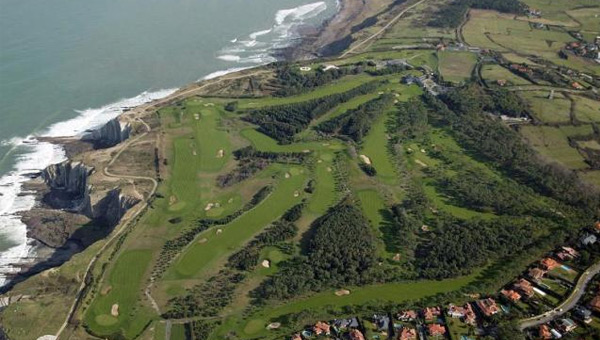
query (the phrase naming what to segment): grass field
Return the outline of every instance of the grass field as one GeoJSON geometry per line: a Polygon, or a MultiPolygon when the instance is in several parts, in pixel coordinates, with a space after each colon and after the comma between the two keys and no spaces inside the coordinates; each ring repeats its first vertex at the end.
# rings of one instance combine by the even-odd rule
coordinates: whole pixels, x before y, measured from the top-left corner
{"type": "Polygon", "coordinates": [[[560,127],[560,128],[544,126],[523,126],[520,131],[533,147],[542,155],[546,157],[550,160],[555,160],[572,169],[582,169],[589,168],[583,157],[578,151],[569,145],[567,138],[569,136],[580,134],[586,135],[592,132],[590,125],[584,125],[579,127],[560,127]]]}
{"type": "Polygon", "coordinates": [[[562,94],[557,92],[554,94],[554,98],[552,100],[548,99],[549,95],[549,92],[543,91],[526,91],[521,92],[521,96],[526,99],[532,111],[536,118],[545,123],[569,122],[570,120],[571,101],[562,94]]]}
{"type": "Polygon", "coordinates": [[[369,133],[363,141],[360,152],[370,158],[372,164],[377,171],[376,178],[384,183],[393,184],[397,182],[397,176],[394,163],[388,150],[388,141],[386,133],[386,125],[387,117],[385,114],[373,125],[369,133]]]}
{"type": "MultiPolygon", "coordinates": [[[[137,294],[140,288],[142,277],[150,260],[151,252],[148,250],[127,250],[115,260],[114,265],[107,280],[103,286],[100,293],[89,308],[85,318],[86,323],[94,333],[101,335],[109,335],[121,331],[128,337],[132,337],[141,331],[146,323],[136,322],[130,322],[130,314],[143,312],[138,309],[134,308],[136,306],[137,294]],[[111,315],[111,309],[114,304],[118,304],[118,316],[111,315]],[[108,291],[105,295],[101,293],[108,291]]],[[[141,320],[139,317],[132,320],[141,320]]]]}
{"type": "Polygon", "coordinates": [[[221,227],[222,233],[218,234],[215,228],[211,228],[197,237],[206,239],[205,243],[193,243],[178,259],[166,276],[169,279],[181,279],[195,277],[208,270],[228,254],[232,253],[270,223],[274,221],[289,208],[300,201],[307,176],[305,169],[298,167],[287,167],[276,165],[278,172],[279,183],[269,197],[253,209],[229,224],[221,227]],[[290,178],[284,179],[283,173],[287,171],[291,174],[290,178]],[[296,192],[298,196],[294,197],[296,192]]]}
{"type": "Polygon", "coordinates": [[[475,281],[479,274],[478,272],[471,275],[454,279],[437,281],[429,281],[396,283],[359,287],[343,287],[350,290],[352,294],[339,297],[335,295],[333,289],[304,298],[298,299],[279,305],[269,306],[254,314],[247,317],[246,320],[241,319],[239,314],[225,320],[222,326],[211,336],[211,340],[219,339],[227,332],[234,330],[243,337],[266,337],[266,339],[280,339],[281,335],[277,336],[268,332],[265,328],[268,323],[278,320],[286,314],[309,310],[317,310],[325,313],[324,309],[339,308],[349,305],[358,305],[366,303],[372,303],[376,301],[401,303],[410,300],[416,300],[433,295],[457,290],[475,281]],[[253,332],[246,334],[246,329],[253,332]]]}
{"type": "Polygon", "coordinates": [[[575,114],[578,121],[585,122],[600,122],[600,101],[594,100],[586,97],[580,96],[573,96],[573,100],[575,101],[575,114]]]}
{"type": "Polygon", "coordinates": [[[373,235],[377,236],[377,243],[379,255],[383,257],[390,256],[385,250],[383,239],[383,234],[380,229],[384,221],[384,213],[386,212],[387,208],[384,201],[376,190],[371,189],[357,191],[356,195],[359,201],[364,215],[369,221],[372,228],[373,235]]]}
{"type": "Polygon", "coordinates": [[[527,80],[514,74],[502,66],[493,64],[494,65],[484,65],[482,68],[482,75],[484,79],[488,85],[493,85],[496,81],[501,80],[506,80],[509,85],[529,85],[532,83],[527,80]]]}
{"type": "Polygon", "coordinates": [[[334,204],[338,196],[335,186],[333,163],[333,159],[334,155],[331,153],[323,153],[318,156],[317,163],[315,167],[315,178],[316,184],[314,192],[312,196],[309,200],[308,207],[309,211],[318,215],[325,213],[328,208],[334,204]]]}
{"type": "Polygon", "coordinates": [[[445,81],[448,81],[454,83],[460,83],[469,80],[471,77],[473,69],[477,61],[477,56],[475,53],[467,52],[438,52],[439,66],[440,73],[445,81]]]}

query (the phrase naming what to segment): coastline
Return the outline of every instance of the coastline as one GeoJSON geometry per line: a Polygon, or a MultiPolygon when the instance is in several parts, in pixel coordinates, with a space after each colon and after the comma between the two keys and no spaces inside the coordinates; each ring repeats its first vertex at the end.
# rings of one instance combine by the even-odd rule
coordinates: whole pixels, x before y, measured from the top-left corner
{"type": "MultiPolygon", "coordinates": [[[[0,289],[11,282],[11,278],[23,273],[23,268],[29,268],[49,256],[53,249],[28,236],[29,228],[21,220],[23,213],[33,210],[39,202],[39,192],[26,184],[49,165],[58,163],[70,159],[82,149],[81,135],[87,131],[98,128],[111,119],[127,116],[136,117],[182,98],[190,96],[206,87],[254,72],[271,62],[245,67],[235,67],[211,73],[190,84],[181,87],[150,92],[146,91],[135,97],[121,100],[96,109],[79,111],[79,115],[71,119],[54,124],[45,129],[43,133],[22,138],[13,138],[13,147],[31,149],[30,153],[25,152],[23,158],[15,170],[0,179],[0,186],[4,190],[0,193],[5,203],[0,209],[0,223],[8,227],[16,245],[1,253],[0,260],[0,289]],[[227,77],[234,73],[235,77],[227,77]]],[[[341,15],[344,1],[354,0],[338,0],[338,11],[331,17],[315,28],[319,36],[330,28],[330,22],[341,15]]],[[[304,35],[299,38],[291,40],[285,49],[301,50],[308,40],[304,35]]],[[[302,33],[303,26],[294,27],[294,34],[302,33]]],[[[293,55],[283,56],[286,60],[295,59],[293,55]]],[[[275,48],[271,53],[276,54],[275,48]]]]}

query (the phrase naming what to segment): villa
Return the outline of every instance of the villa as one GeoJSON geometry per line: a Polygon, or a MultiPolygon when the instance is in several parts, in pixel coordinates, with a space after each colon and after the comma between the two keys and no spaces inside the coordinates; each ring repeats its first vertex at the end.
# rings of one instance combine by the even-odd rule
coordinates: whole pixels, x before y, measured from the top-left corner
{"type": "Polygon", "coordinates": [[[534,294],[534,290],[532,284],[528,281],[524,279],[520,279],[520,280],[516,282],[513,286],[514,289],[520,294],[529,298],[533,296],[534,294]]]}
{"type": "Polygon", "coordinates": [[[531,268],[528,272],[528,276],[535,281],[539,281],[543,278],[546,273],[546,271],[540,268],[536,267],[535,268],[531,268]]]}
{"type": "Polygon", "coordinates": [[[435,318],[441,315],[441,311],[440,307],[427,307],[422,311],[423,317],[426,319],[424,320],[431,321],[435,319],[435,318]]]}
{"type": "Polygon", "coordinates": [[[540,264],[549,271],[554,269],[560,265],[557,261],[551,258],[548,257],[541,260],[540,264]]]}
{"type": "Polygon", "coordinates": [[[429,335],[434,336],[440,336],[445,334],[446,333],[446,329],[443,325],[437,324],[431,324],[427,326],[429,335]]]}
{"type": "Polygon", "coordinates": [[[398,339],[399,340],[408,340],[417,339],[417,333],[415,329],[411,328],[404,327],[400,333],[398,339]]]}
{"type": "Polygon", "coordinates": [[[330,333],[330,325],[325,322],[318,321],[315,325],[314,325],[312,329],[315,334],[318,335],[329,335],[330,333]]]}
{"type": "Polygon", "coordinates": [[[354,329],[349,332],[349,336],[350,340],[365,340],[365,338],[363,334],[358,330],[356,329],[354,329]]]}
{"type": "Polygon", "coordinates": [[[503,295],[512,302],[515,302],[520,300],[521,299],[521,295],[517,292],[513,290],[507,290],[503,289],[502,291],[501,289],[501,294],[503,295]]]}
{"type": "Polygon", "coordinates": [[[398,320],[406,322],[415,320],[417,317],[417,313],[413,310],[407,310],[400,312],[397,316],[398,320]]]}
{"type": "Polygon", "coordinates": [[[490,298],[479,300],[476,303],[479,308],[484,315],[489,317],[496,314],[500,311],[494,299],[490,298]]]}

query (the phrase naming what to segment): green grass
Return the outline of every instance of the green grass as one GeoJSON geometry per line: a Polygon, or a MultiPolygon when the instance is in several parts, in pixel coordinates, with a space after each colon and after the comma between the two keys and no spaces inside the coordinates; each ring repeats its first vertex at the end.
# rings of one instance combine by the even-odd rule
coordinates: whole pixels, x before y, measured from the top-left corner
{"type": "Polygon", "coordinates": [[[505,80],[511,85],[530,85],[531,83],[526,79],[518,76],[514,74],[505,68],[499,65],[494,64],[490,65],[489,64],[482,67],[482,76],[488,84],[493,85],[495,84],[497,80],[505,80]]]}
{"type": "Polygon", "coordinates": [[[151,259],[151,250],[126,250],[114,261],[114,265],[103,287],[110,287],[110,291],[106,295],[102,295],[102,290],[97,296],[87,311],[84,321],[94,333],[101,335],[107,335],[121,331],[129,337],[131,337],[141,331],[146,323],[135,322],[140,319],[131,319],[131,313],[140,313],[140,310],[134,310],[138,294],[143,282],[142,278],[146,270],[148,263],[151,259]],[[113,304],[119,304],[119,316],[115,317],[111,315],[111,309],[113,304]]]}
{"type": "Polygon", "coordinates": [[[582,134],[586,135],[592,132],[590,125],[575,127],[560,127],[560,128],[544,126],[523,126],[520,131],[533,147],[543,156],[547,158],[558,162],[572,169],[584,169],[590,167],[585,163],[584,158],[576,149],[571,147],[568,142],[567,137],[576,134],[582,134]]]}
{"type": "Polygon", "coordinates": [[[548,99],[550,92],[548,91],[524,91],[520,95],[526,99],[531,108],[535,117],[545,123],[565,122],[569,122],[570,120],[571,101],[562,94],[556,91],[552,100],[548,99]]]}
{"type": "Polygon", "coordinates": [[[315,168],[315,181],[316,183],[315,190],[309,200],[308,207],[309,211],[318,215],[325,213],[328,208],[334,204],[338,196],[335,186],[333,162],[333,153],[324,153],[319,156],[315,168]]]}
{"type": "Polygon", "coordinates": [[[600,101],[590,99],[586,97],[580,96],[572,96],[576,104],[575,108],[575,112],[577,119],[582,122],[600,122],[600,101]]]}
{"type": "MultiPolygon", "coordinates": [[[[455,291],[475,281],[479,274],[478,272],[471,275],[453,279],[434,281],[427,281],[381,284],[359,287],[344,287],[351,291],[350,295],[338,297],[334,294],[334,290],[329,290],[305,298],[301,298],[275,305],[269,305],[254,314],[245,316],[244,320],[238,319],[242,316],[238,314],[225,320],[222,326],[212,335],[210,339],[219,339],[228,332],[234,330],[243,338],[247,336],[257,337],[268,336],[270,332],[263,328],[268,324],[287,314],[310,310],[323,312],[327,309],[336,308],[351,305],[358,305],[378,301],[399,303],[417,300],[440,293],[455,291]],[[255,333],[249,334],[244,331],[250,330],[255,333]],[[259,323],[261,330],[257,330],[259,323]]],[[[271,336],[278,339],[282,336],[276,337],[274,332],[271,336]]]]}
{"type": "Polygon", "coordinates": [[[172,267],[165,276],[170,279],[182,279],[196,277],[216,264],[220,259],[225,258],[239,248],[254,235],[276,219],[294,204],[300,202],[306,177],[305,171],[297,167],[293,168],[275,165],[281,172],[277,175],[280,179],[271,195],[256,207],[227,225],[211,228],[197,237],[198,239],[207,238],[206,242],[202,243],[195,242],[178,258],[172,267]],[[287,179],[282,179],[284,170],[291,172],[291,177],[287,179]],[[221,234],[216,233],[216,228],[223,229],[221,234]],[[301,195],[297,197],[293,197],[296,191],[301,195]],[[301,170],[296,172],[292,169],[301,170]]]}
{"type": "Polygon", "coordinates": [[[383,213],[387,208],[384,201],[376,190],[371,189],[356,191],[356,195],[360,203],[364,215],[369,221],[372,228],[372,234],[376,236],[378,251],[379,255],[383,257],[389,257],[389,254],[385,250],[385,246],[383,242],[383,234],[380,229],[384,221],[383,213]]]}
{"type": "Polygon", "coordinates": [[[377,171],[376,178],[387,184],[395,184],[397,181],[397,175],[395,170],[395,166],[392,161],[391,156],[388,150],[388,141],[386,133],[386,126],[387,116],[383,115],[373,125],[367,136],[363,140],[360,153],[370,158],[373,165],[377,171]]]}
{"type": "Polygon", "coordinates": [[[345,92],[375,78],[364,74],[361,75],[356,75],[346,76],[331,84],[319,87],[312,91],[293,96],[280,98],[276,97],[268,97],[257,99],[245,99],[239,101],[239,109],[248,109],[266,106],[279,105],[301,102],[322,97],[333,94],[345,92]]]}
{"type": "Polygon", "coordinates": [[[241,131],[241,135],[248,140],[257,149],[261,151],[280,152],[300,152],[320,150],[339,150],[344,148],[344,146],[338,142],[334,141],[320,142],[316,142],[296,143],[288,145],[281,145],[277,143],[277,141],[253,129],[248,128],[241,131]]]}
{"type": "Polygon", "coordinates": [[[439,70],[444,80],[456,83],[460,83],[466,81],[471,78],[472,72],[477,61],[477,56],[475,53],[467,52],[438,52],[439,64],[439,70]]]}

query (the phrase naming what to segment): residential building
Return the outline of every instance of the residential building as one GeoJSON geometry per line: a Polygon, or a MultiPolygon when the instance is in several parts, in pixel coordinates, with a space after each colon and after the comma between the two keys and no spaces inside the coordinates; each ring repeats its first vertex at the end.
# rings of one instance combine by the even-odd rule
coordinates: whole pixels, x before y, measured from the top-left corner
{"type": "Polygon", "coordinates": [[[337,328],[339,330],[341,330],[349,328],[356,328],[359,326],[358,321],[356,318],[352,318],[348,319],[337,319],[333,321],[333,326],[337,328]]]}
{"type": "Polygon", "coordinates": [[[385,331],[387,332],[389,328],[390,319],[388,316],[384,315],[373,315],[373,321],[377,327],[379,332],[380,331],[385,331]]]}
{"type": "Polygon", "coordinates": [[[577,328],[577,326],[575,322],[571,319],[570,318],[566,318],[558,321],[559,327],[563,332],[570,332],[577,328]]]}
{"type": "Polygon", "coordinates": [[[465,315],[463,321],[468,324],[472,325],[476,325],[477,321],[476,315],[470,303],[467,303],[465,306],[465,315]]]}
{"type": "Polygon", "coordinates": [[[592,234],[586,233],[581,237],[579,241],[580,241],[581,245],[586,246],[596,243],[597,239],[597,237],[596,236],[592,234]]]}
{"type": "Polygon", "coordinates": [[[557,261],[551,258],[547,257],[547,258],[542,259],[540,263],[542,267],[549,271],[554,269],[560,265],[557,261]]]}
{"type": "Polygon", "coordinates": [[[539,327],[539,333],[538,335],[540,339],[544,340],[548,340],[553,338],[553,336],[550,330],[549,326],[544,324],[539,327]]]}
{"type": "Polygon", "coordinates": [[[441,311],[440,307],[427,307],[422,311],[423,317],[426,319],[424,320],[431,321],[435,319],[435,318],[441,315],[441,311]]]}
{"type": "Polygon", "coordinates": [[[520,294],[529,298],[533,296],[534,292],[532,284],[528,281],[524,279],[520,279],[520,280],[516,282],[513,286],[514,290],[515,290],[520,294]]]}
{"type": "Polygon", "coordinates": [[[403,327],[399,335],[398,340],[410,340],[417,339],[417,331],[413,328],[403,327]]]}
{"type": "Polygon", "coordinates": [[[519,301],[521,299],[521,295],[517,292],[513,290],[509,290],[503,289],[502,291],[501,289],[501,294],[505,296],[508,299],[513,302],[519,301]]]}
{"type": "Polygon", "coordinates": [[[318,335],[329,335],[330,333],[330,325],[325,322],[318,321],[315,325],[314,325],[312,329],[315,334],[318,335]]]}
{"type": "Polygon", "coordinates": [[[350,340],[365,340],[365,338],[363,334],[357,329],[353,329],[349,332],[349,336],[350,340]]]}
{"type": "Polygon", "coordinates": [[[437,324],[430,324],[428,325],[427,326],[428,330],[428,334],[431,336],[441,336],[445,334],[446,333],[446,329],[443,325],[437,324]]]}
{"type": "Polygon", "coordinates": [[[582,306],[577,306],[573,311],[573,315],[577,318],[581,320],[586,323],[590,323],[592,320],[592,312],[588,309],[582,306]]]}
{"type": "Polygon", "coordinates": [[[490,298],[479,300],[476,303],[479,308],[484,315],[489,317],[496,314],[500,311],[494,299],[490,298]]]}
{"type": "Polygon", "coordinates": [[[588,306],[593,310],[597,312],[600,312],[600,294],[598,294],[591,300],[588,306]]]}
{"type": "Polygon", "coordinates": [[[447,315],[453,318],[461,318],[465,316],[465,309],[464,307],[460,307],[453,304],[449,304],[447,311],[447,315]]]}
{"type": "Polygon", "coordinates": [[[546,273],[546,271],[540,268],[536,267],[529,269],[528,274],[528,275],[531,279],[535,281],[539,281],[543,278],[546,273]]]}
{"type": "Polygon", "coordinates": [[[303,340],[300,334],[294,334],[291,338],[291,340],[303,340]]]}
{"type": "Polygon", "coordinates": [[[417,314],[416,311],[412,310],[406,310],[399,312],[397,316],[398,320],[400,320],[406,322],[415,320],[417,318],[417,314]]]}

